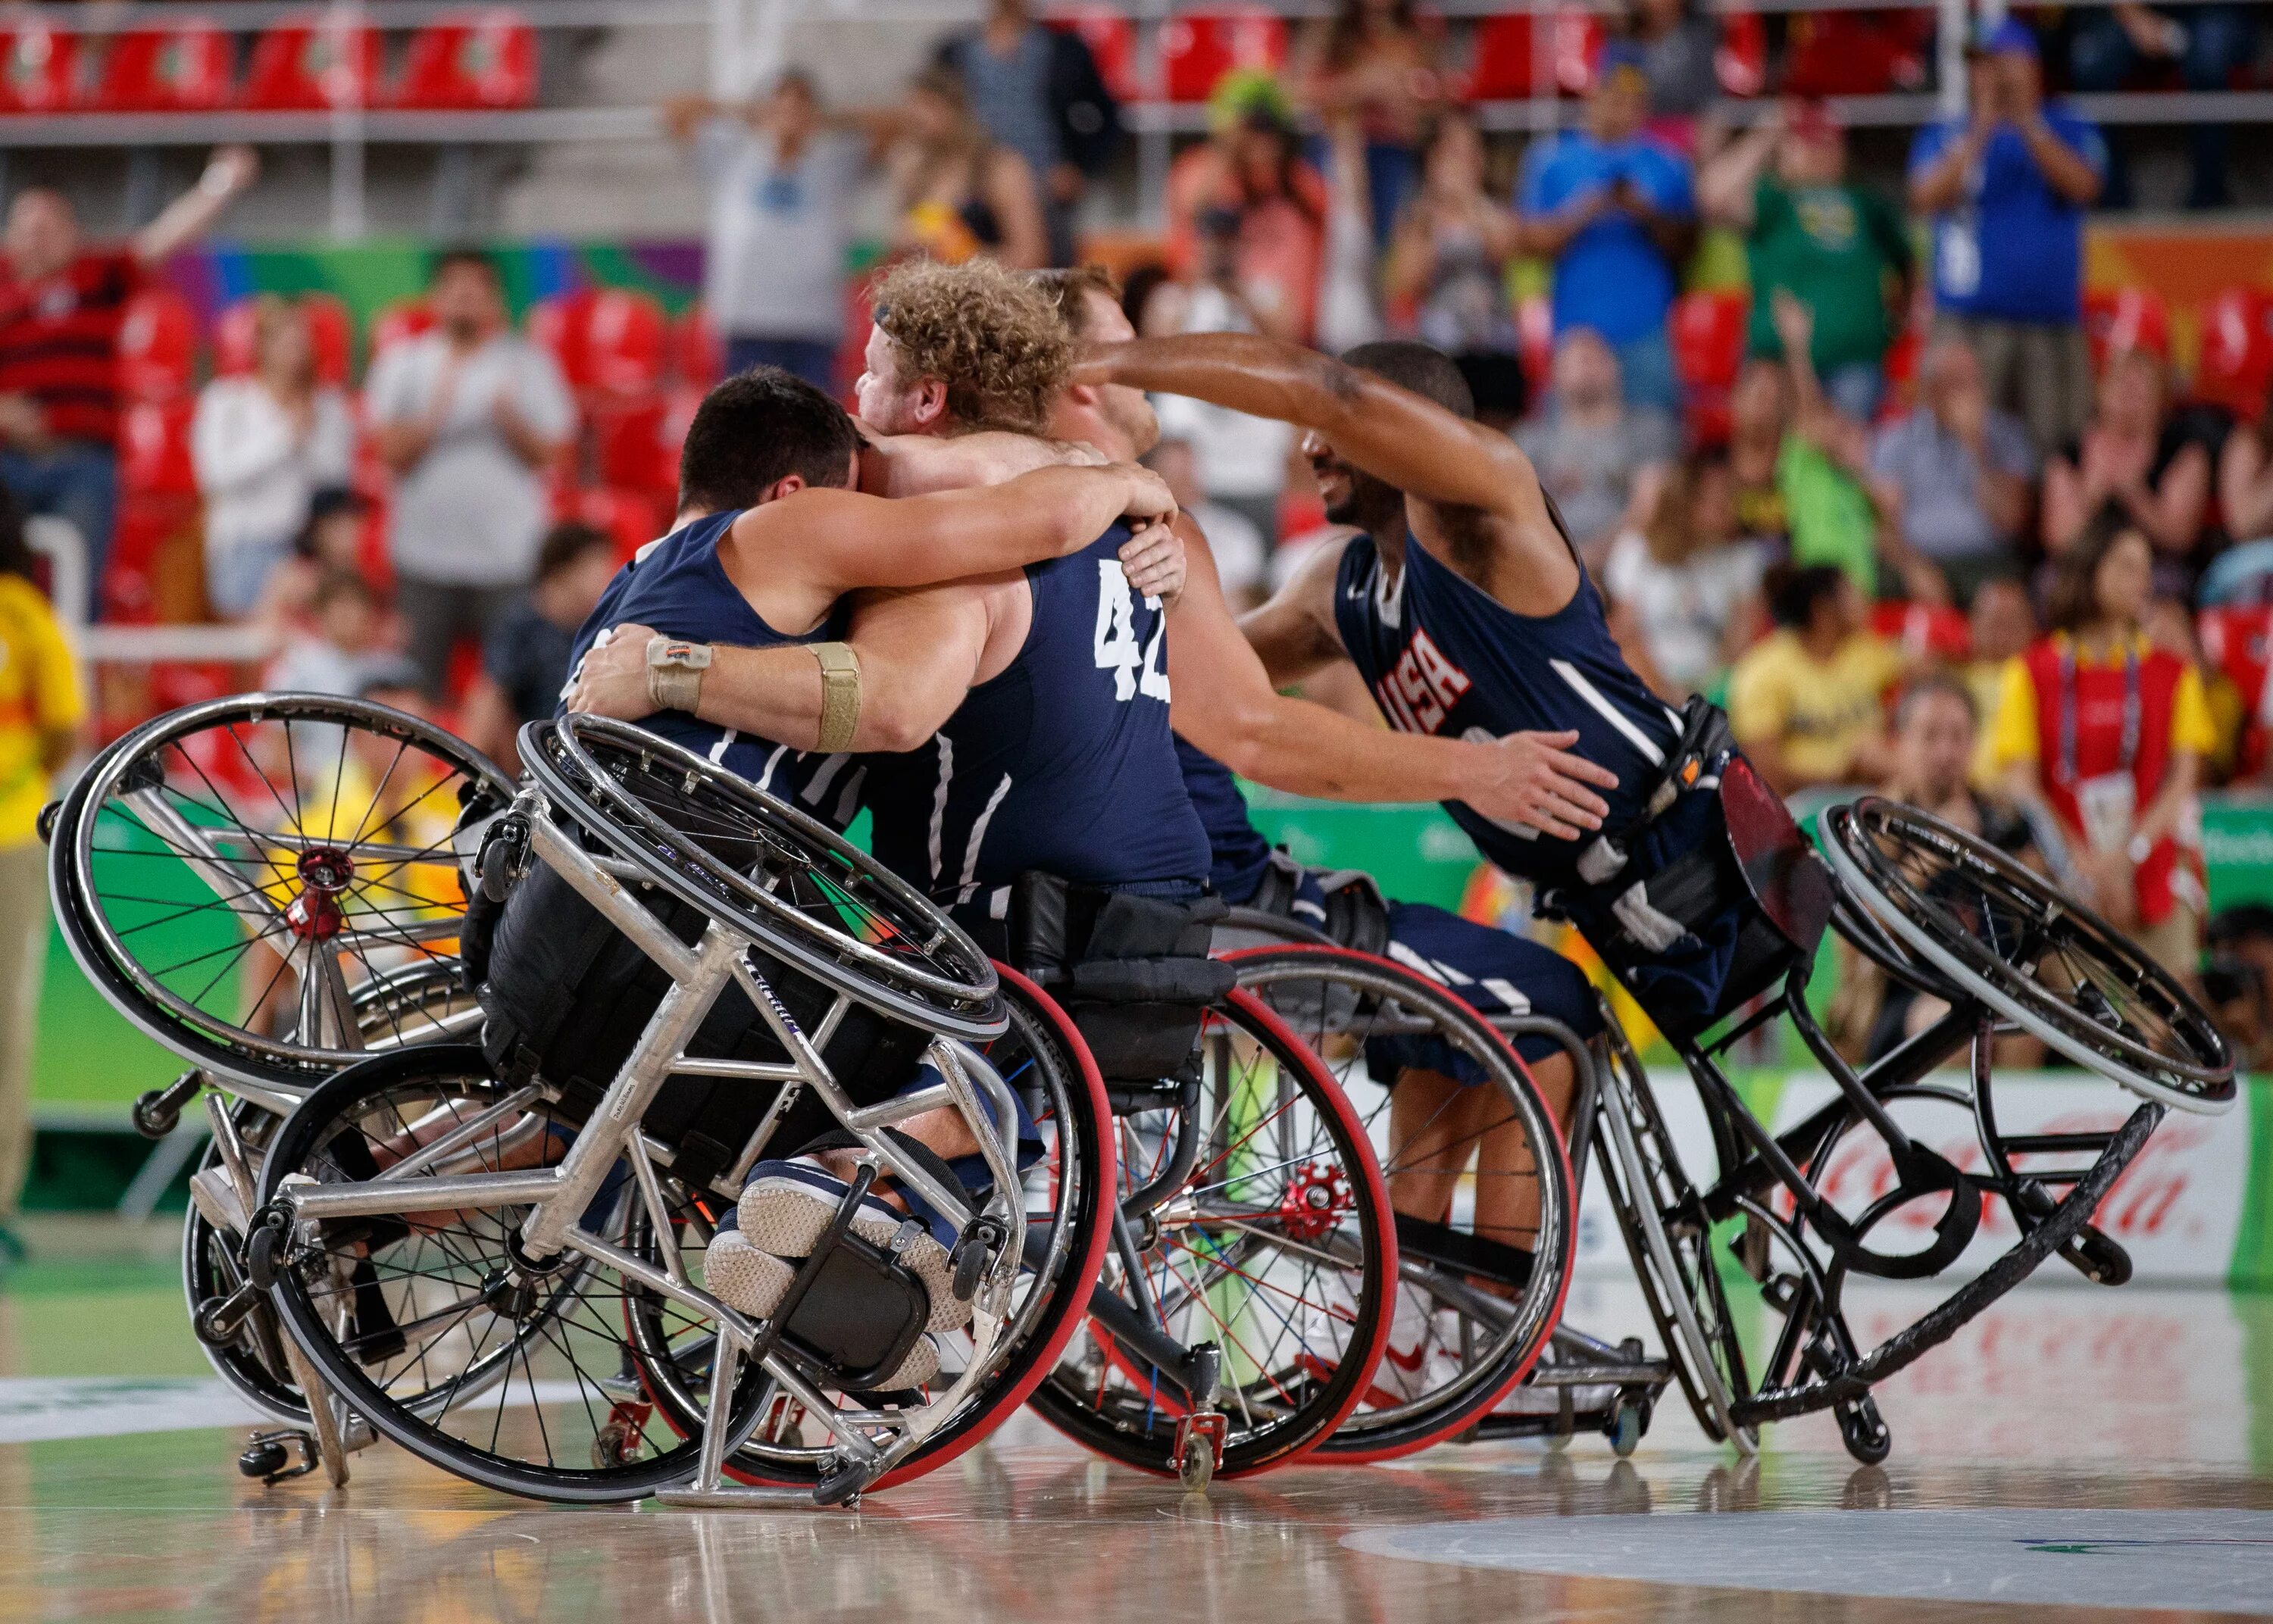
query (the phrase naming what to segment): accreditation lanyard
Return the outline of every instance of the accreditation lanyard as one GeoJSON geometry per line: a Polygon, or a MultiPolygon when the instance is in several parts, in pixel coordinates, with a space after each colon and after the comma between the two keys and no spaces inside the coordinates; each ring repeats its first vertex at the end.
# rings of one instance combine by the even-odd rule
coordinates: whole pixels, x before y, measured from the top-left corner
{"type": "MultiPolygon", "coordinates": [[[[2060,782],[2072,786],[2078,781],[2077,668],[2073,644],[2061,647],[2059,660],[2060,714],[2059,718],[2060,782]]],[[[2119,762],[2117,770],[2127,775],[2133,770],[2141,737],[2142,721],[2140,668],[2136,649],[2127,647],[2119,762]]]]}

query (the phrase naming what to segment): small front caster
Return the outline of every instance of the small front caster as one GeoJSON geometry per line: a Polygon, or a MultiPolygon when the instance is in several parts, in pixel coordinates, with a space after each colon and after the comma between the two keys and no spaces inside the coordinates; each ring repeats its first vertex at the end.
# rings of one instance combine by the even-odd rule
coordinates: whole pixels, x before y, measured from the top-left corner
{"type": "Polygon", "coordinates": [[[1847,1452],[1863,1466],[1877,1466],[1892,1452],[1892,1432],[1882,1418],[1872,1397],[1866,1394],[1857,1399],[1834,1403],[1834,1413],[1847,1452]]]}
{"type": "Polygon", "coordinates": [[[1621,1399],[1615,1411],[1607,1434],[1615,1455],[1620,1459],[1630,1457],[1636,1450],[1647,1429],[1649,1415],[1647,1403],[1632,1399],[1621,1399]]]}
{"type": "Polygon", "coordinates": [[[242,1476],[269,1485],[315,1472],[321,1463],[315,1440],[306,1432],[296,1428],[256,1433],[246,1448],[239,1456],[236,1465],[242,1476]]]}
{"type": "Polygon", "coordinates": [[[1176,1426],[1173,1456],[1180,1484],[1189,1492],[1204,1491],[1219,1467],[1227,1434],[1227,1418],[1216,1411],[1197,1411],[1181,1418],[1176,1426]]]}

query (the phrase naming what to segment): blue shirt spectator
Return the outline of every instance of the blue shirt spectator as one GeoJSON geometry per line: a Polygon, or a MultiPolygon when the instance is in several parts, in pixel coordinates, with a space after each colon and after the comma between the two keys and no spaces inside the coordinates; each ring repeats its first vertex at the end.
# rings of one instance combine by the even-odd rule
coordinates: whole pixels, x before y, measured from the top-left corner
{"type": "MultiPolygon", "coordinates": [[[[1978,161],[1967,169],[1965,198],[1957,208],[1934,217],[1933,283],[1939,308],[1963,314],[2044,324],[2067,324],[2081,318],[2082,230],[2086,210],[2052,189],[2020,127],[2001,123],[1989,133],[1978,161]]],[[[2104,176],[2107,163],[2105,144],[2095,124],[2057,107],[2042,109],[2043,123],[2054,137],[2104,176]]],[[[1909,169],[1914,177],[1932,168],[1952,145],[1967,138],[1969,122],[1954,118],[1921,130],[1914,140],[1909,169]]]]}
{"type": "Polygon", "coordinates": [[[1695,206],[1689,167],[1674,151],[1641,131],[1647,112],[1647,85],[1632,45],[1617,41],[1605,50],[1582,129],[1535,143],[1527,153],[1516,198],[1525,250],[1554,260],[1553,312],[1557,333],[1584,326],[1600,333],[1617,354],[1630,403],[1677,411],[1680,399],[1666,338],[1666,318],[1677,289],[1677,266],[1694,239],[1695,206]]]}

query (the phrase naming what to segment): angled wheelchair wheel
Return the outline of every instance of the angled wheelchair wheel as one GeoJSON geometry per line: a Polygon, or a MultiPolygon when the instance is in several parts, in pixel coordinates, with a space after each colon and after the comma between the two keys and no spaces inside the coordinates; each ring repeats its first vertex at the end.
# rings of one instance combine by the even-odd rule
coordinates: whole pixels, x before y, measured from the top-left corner
{"type": "Polygon", "coordinates": [[[1638,1056],[1614,1017],[1606,1010],[1600,1111],[1605,1153],[1598,1158],[1639,1283],[1692,1410],[1707,1436],[1751,1454],[1758,1448],[1757,1428],[1738,1423],[1736,1408],[1752,1391],[1700,1195],[1683,1168],[1638,1056]]]}
{"type": "Polygon", "coordinates": [[[549,799],[595,840],[678,897],[824,984],[932,1031],[969,1039],[991,1037],[1002,1030],[994,969],[978,947],[917,891],[832,830],[702,757],[625,722],[578,714],[523,729],[521,758],[549,799]]]}
{"type": "MultiPolygon", "coordinates": [[[[1072,1022],[1046,993],[1012,969],[999,967],[1008,1024],[1001,1036],[971,1046],[1018,1094],[1043,1147],[1022,1174],[1028,1231],[1024,1260],[1003,1315],[1005,1333],[986,1355],[979,1380],[948,1416],[923,1418],[931,1429],[919,1448],[870,1486],[886,1488],[933,1471],[977,1444],[1024,1405],[1057,1362],[1084,1319],[1112,1231],[1112,1133],[1103,1085],[1072,1022]]],[[[675,1326],[666,1304],[650,1293],[626,1296],[626,1320],[647,1391],[665,1422],[679,1430],[699,1426],[709,1381],[711,1344],[707,1331],[675,1326]]],[[[729,1474],[746,1483],[811,1489],[828,1471],[831,1448],[827,1428],[769,1375],[760,1372],[760,1425],[728,1463],[729,1474]]],[[[940,1373],[913,1397],[916,1406],[943,1396],[981,1355],[968,1328],[936,1336],[940,1373]]],[[[865,1400],[829,1388],[816,1380],[825,1398],[856,1407],[865,1400]]]]}
{"type": "Polygon", "coordinates": [[[2226,1111],[2237,1097],[2232,1051],[2224,1037],[2186,989],[2134,942],[2011,857],[1923,812],[1872,796],[1826,815],[1826,851],[1841,879],[1895,939],[1950,983],[2072,1060],[2151,1099],[2193,1113],[2226,1111]]]}
{"type": "Polygon", "coordinates": [[[1395,1205],[1400,1265],[1390,1342],[1362,1403],[1318,1451],[1352,1461],[1393,1458],[1459,1433],[1493,1409],[1533,1367],[1559,1317],[1571,1274],[1576,1236],[1571,1171],[1557,1127],[1523,1063],[1486,1020],[1447,988],[1394,962],[1335,947],[1294,946],[1243,949],[1225,955],[1249,990],[1303,1039],[1362,1115],[1395,1205]],[[1418,1210],[1441,1194],[1442,1212],[1418,1210]]]}
{"type": "Polygon", "coordinates": [[[101,754],[66,798],[50,834],[50,881],[59,923],[83,971],[127,1019],[159,1042],[224,1076],[299,1092],[373,1049],[439,1039],[414,996],[386,997],[386,987],[430,989],[437,966],[455,973],[465,900],[452,837],[463,814],[509,801],[513,786],[480,752],[424,721],[374,703],[314,695],[252,693],[176,711],[128,734],[101,754]]]}
{"type": "Polygon", "coordinates": [[[1156,1084],[1108,1086],[1116,1115],[1121,1206],[1128,1223],[1109,1254],[1090,1322],[1031,1396],[1036,1410],[1054,1426],[1108,1457],[1161,1476],[1235,1477],[1285,1463],[1314,1449],[1359,1406],[1387,1337],[1397,1253],[1386,1190],[1362,1120],[1306,1044],[1250,992],[1236,988],[1206,1016],[1192,1065],[1156,1084]]]}
{"type": "MultiPolygon", "coordinates": [[[[586,1504],[637,1498],[693,1475],[701,1433],[683,1438],[656,1414],[638,1373],[642,1349],[626,1328],[626,1301],[648,1290],[641,1273],[684,1278],[696,1271],[718,1202],[658,1170],[652,1193],[619,1164],[581,1219],[583,1226],[626,1255],[634,1269],[567,1255],[544,1273],[528,1269],[514,1244],[526,1208],[441,1209],[398,1216],[297,1224],[275,1261],[274,1297],[289,1331],[344,1403],[383,1434],[433,1464],[491,1489],[586,1504]]],[[[495,1081],[478,1049],[431,1044],[369,1059],[320,1085],[277,1129],[262,1168],[261,1199],[272,1201],[287,1180],[364,1181],[386,1173],[405,1181],[534,1168],[557,1162],[575,1134],[535,1089],[495,1081]]],[[[709,1322],[682,1307],[666,1319],[673,1345],[693,1342],[709,1322]]],[[[747,1380],[735,1390],[737,1421],[748,1422],[758,1396],[747,1380]]]]}

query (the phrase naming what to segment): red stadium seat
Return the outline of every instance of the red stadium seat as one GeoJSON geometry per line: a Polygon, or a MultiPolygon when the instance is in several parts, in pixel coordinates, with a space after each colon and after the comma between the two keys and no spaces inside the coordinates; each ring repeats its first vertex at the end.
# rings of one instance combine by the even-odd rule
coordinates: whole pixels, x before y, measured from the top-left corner
{"type": "Polygon", "coordinates": [[[34,20],[21,20],[0,32],[0,112],[26,113],[52,112],[68,109],[75,101],[76,67],[80,44],[79,37],[34,20]]]}
{"type": "Polygon", "coordinates": [[[593,290],[582,305],[582,348],[588,387],[618,396],[649,395],[659,388],[665,372],[668,348],[668,320],[659,303],[651,296],[633,289],[601,288],[593,290]]]}
{"type": "Polygon", "coordinates": [[[312,15],[305,20],[281,23],[263,32],[254,42],[240,101],[249,109],[294,111],[323,110],[334,107],[371,105],[379,87],[383,47],[378,30],[366,26],[348,26],[312,15]]]}
{"type": "Polygon", "coordinates": [[[1605,36],[1602,19],[1590,12],[1567,11],[1556,13],[1551,47],[1553,70],[1557,88],[1564,94],[1583,95],[1591,88],[1605,36]]]}
{"type": "Polygon", "coordinates": [[[688,306],[671,324],[671,369],[682,382],[702,390],[718,380],[724,371],[724,345],[709,323],[704,308],[698,303],[688,306]]]}
{"type": "MultiPolygon", "coordinates": [[[[296,300],[308,323],[319,379],[327,384],[345,386],[352,371],[352,316],[344,303],[330,294],[311,293],[298,296],[296,300]]],[[[248,297],[225,307],[213,324],[214,370],[217,375],[234,376],[251,372],[256,363],[255,301],[248,297]]]]}
{"type": "Polygon", "coordinates": [[[551,296],[532,303],[522,322],[528,338],[551,353],[570,387],[580,390],[589,382],[585,343],[586,313],[592,295],[588,288],[551,296]]]}
{"type": "Polygon", "coordinates": [[[1691,293],[1677,299],[1670,319],[1670,339],[1677,371],[1684,383],[1688,431],[1700,444],[1721,444],[1729,434],[1729,399],[1744,356],[1749,308],[1748,296],[1740,291],[1721,290],[1691,293]]]}
{"type": "Polygon", "coordinates": [[[118,475],[121,492],[156,496],[196,494],[197,485],[190,452],[190,427],[196,402],[185,394],[170,400],[134,401],[121,415],[118,441],[118,475]]]}
{"type": "Polygon", "coordinates": [[[1460,83],[1461,94],[1472,101],[1519,100],[1530,97],[1534,76],[1534,48],[1532,19],[1528,14],[1509,14],[1480,18],[1473,32],[1471,65],[1460,83]]]}
{"type": "Polygon", "coordinates": [[[2241,700],[2245,728],[2236,767],[2237,779],[2254,777],[2264,765],[2268,751],[2267,731],[2258,719],[2269,669],[2273,663],[2273,650],[2269,650],[2269,632],[2273,632],[2273,607],[2233,605],[2202,610],[2197,618],[2197,633],[2205,663],[2233,681],[2241,700]]]}
{"type": "Polygon", "coordinates": [[[606,532],[615,539],[618,560],[626,560],[641,547],[664,535],[670,517],[651,491],[593,488],[556,492],[552,508],[556,520],[580,521],[606,532]]]}
{"type": "Polygon", "coordinates": [[[1840,11],[1795,15],[1791,22],[1782,88],[1786,94],[1804,96],[1865,95],[1921,88],[1925,82],[1926,46],[1936,18],[1932,11],[1840,11]]]}
{"type": "Polygon", "coordinates": [[[485,10],[424,26],[412,37],[391,102],[401,109],[489,109],[528,107],[536,99],[537,51],[536,32],[518,13],[505,10],[485,10]]]}
{"type": "Polygon", "coordinates": [[[675,459],[667,467],[661,453],[667,408],[664,396],[651,394],[626,399],[602,397],[588,408],[587,415],[594,447],[594,466],[600,480],[609,486],[653,493],[676,487],[675,459]]]}
{"type": "Polygon", "coordinates": [[[1763,19],[1758,12],[1733,11],[1722,14],[1721,40],[1715,54],[1716,78],[1724,94],[1740,97],[1758,96],[1766,87],[1767,77],[1767,41],[1763,19]]]}
{"type": "Polygon", "coordinates": [[[168,400],[186,393],[194,378],[199,325],[194,311],[182,296],[165,288],[150,288],[136,294],[129,300],[119,328],[118,347],[120,389],[128,400],[168,400]]]}
{"type": "Polygon", "coordinates": [[[1970,625],[1966,615],[1954,608],[1896,601],[1876,602],[1871,610],[1871,628],[1878,636],[1900,644],[1912,658],[1933,657],[1960,662],[1970,657],[1970,625]]]}
{"type": "Polygon", "coordinates": [[[228,106],[233,91],[233,50],[228,34],[208,20],[186,19],[161,27],[134,30],[109,36],[99,77],[93,88],[92,105],[107,111],[213,111],[228,106]]]}
{"type": "Polygon", "coordinates": [[[2246,421],[2255,422],[2264,410],[2269,386],[2273,386],[2273,293],[2254,287],[2233,287],[2221,291],[2202,311],[2201,355],[2194,385],[2196,397],[2227,408],[2246,421]]]}
{"type": "Polygon", "coordinates": [[[1087,43],[1106,86],[1116,100],[1126,102],[1142,100],[1144,92],[1137,71],[1136,30],[1133,18],[1107,6],[1090,5],[1052,11],[1044,19],[1048,26],[1076,34],[1087,43]]]}
{"type": "Polygon", "coordinates": [[[1159,37],[1167,100],[1177,102],[1204,102],[1224,74],[1235,70],[1263,69],[1276,71],[1285,65],[1287,31],[1281,18],[1263,11],[1189,12],[1170,17],[1160,25],[1159,37]]]}
{"type": "Polygon", "coordinates": [[[1516,314],[1520,361],[1527,382],[1534,398],[1542,397],[1550,383],[1554,341],[1551,299],[1544,294],[1531,294],[1520,300],[1516,314]]]}
{"type": "Polygon", "coordinates": [[[369,334],[370,352],[374,356],[394,344],[423,333],[432,327],[434,320],[431,311],[422,300],[414,299],[398,302],[383,308],[373,319],[369,334]]]}
{"type": "Polygon", "coordinates": [[[2170,327],[2167,306],[2162,296],[2151,288],[2127,288],[2112,292],[2088,292],[2083,298],[2084,324],[2094,371],[2100,370],[2111,355],[2142,348],[2167,360],[2170,353],[2170,327]]]}
{"type": "Polygon", "coordinates": [[[651,483],[656,490],[676,493],[680,456],[688,429],[705,393],[704,387],[689,380],[671,388],[664,397],[663,415],[657,429],[656,450],[656,463],[651,483]]]}

